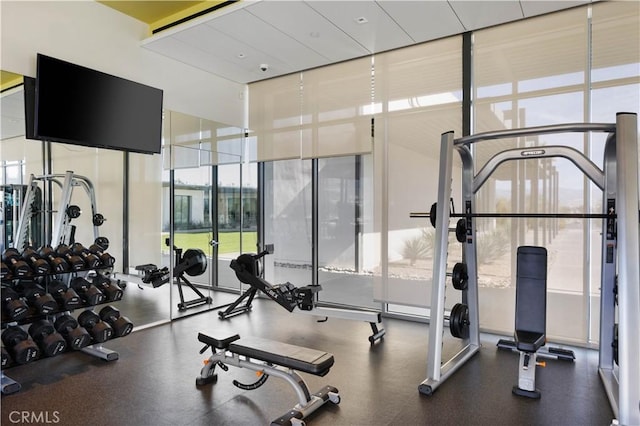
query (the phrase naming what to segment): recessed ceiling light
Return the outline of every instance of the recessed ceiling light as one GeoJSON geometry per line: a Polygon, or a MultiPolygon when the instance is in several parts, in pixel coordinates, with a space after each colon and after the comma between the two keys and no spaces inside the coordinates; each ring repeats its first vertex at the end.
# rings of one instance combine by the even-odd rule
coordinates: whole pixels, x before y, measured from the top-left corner
{"type": "Polygon", "coordinates": [[[369,23],[368,22],[368,20],[364,17],[358,17],[354,19],[356,23],[361,24],[369,23]]]}

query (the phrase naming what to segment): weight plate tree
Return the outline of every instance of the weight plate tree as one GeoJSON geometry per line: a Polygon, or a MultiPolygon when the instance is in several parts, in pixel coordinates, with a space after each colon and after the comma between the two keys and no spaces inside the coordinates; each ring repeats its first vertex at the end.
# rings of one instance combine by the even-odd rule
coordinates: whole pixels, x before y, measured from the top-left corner
{"type": "MultiPolygon", "coordinates": [[[[640,337],[636,329],[640,321],[640,271],[640,252],[637,117],[636,113],[618,113],[614,124],[591,123],[555,125],[487,132],[455,139],[452,131],[442,134],[440,150],[438,200],[428,213],[412,213],[411,217],[428,218],[436,228],[431,299],[431,313],[427,359],[427,377],[419,386],[420,393],[430,395],[480,349],[475,218],[480,217],[562,217],[562,214],[479,214],[474,211],[475,194],[500,164],[506,161],[561,157],[569,160],[583,172],[603,193],[603,214],[579,216],[598,218],[603,220],[602,247],[599,373],[615,416],[621,425],[640,424],[640,364],[640,337]],[[468,308],[464,322],[468,329],[468,338],[464,339],[465,347],[449,360],[442,360],[443,331],[445,320],[445,298],[446,264],[449,224],[450,217],[460,217],[466,221],[466,239],[463,250],[468,276],[463,298],[468,308]],[[570,132],[578,133],[597,132],[608,133],[604,151],[603,169],[599,168],[581,152],[568,146],[546,146],[510,149],[498,153],[491,158],[474,175],[474,161],[470,145],[481,141],[570,132]],[[451,214],[450,209],[453,155],[455,149],[462,159],[462,180],[463,214],[451,214]],[[614,371],[614,352],[612,348],[616,328],[618,371],[614,371]],[[616,273],[617,277],[617,329],[616,325],[616,273]]],[[[453,324],[457,332],[459,324],[453,324]]]]}

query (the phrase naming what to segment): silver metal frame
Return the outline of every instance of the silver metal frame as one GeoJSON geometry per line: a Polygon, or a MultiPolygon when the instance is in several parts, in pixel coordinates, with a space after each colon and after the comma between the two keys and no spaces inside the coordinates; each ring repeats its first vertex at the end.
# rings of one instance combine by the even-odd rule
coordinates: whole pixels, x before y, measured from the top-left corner
{"type": "MultiPolygon", "coordinates": [[[[69,223],[69,219],[66,214],[66,210],[70,203],[74,187],[79,186],[83,187],[90,200],[91,208],[91,218],[97,213],[97,206],[94,187],[90,180],[87,177],[75,174],[71,171],[68,171],[64,174],[54,174],[38,176],[31,175],[28,187],[20,213],[20,218],[16,234],[16,248],[23,249],[27,243],[27,231],[29,227],[29,219],[33,213],[32,208],[33,198],[39,181],[56,183],[62,190],[55,220],[50,244],[54,247],[60,244],[69,243],[68,227],[69,223]],[[62,183],[59,178],[64,178],[62,183]]],[[[99,228],[93,224],[94,238],[99,237],[99,228]]]]}
{"type": "Polygon", "coordinates": [[[435,244],[434,251],[430,326],[427,359],[427,377],[419,386],[419,392],[429,395],[480,349],[475,217],[467,217],[467,237],[464,243],[463,257],[468,269],[468,289],[463,292],[462,298],[469,308],[469,337],[463,340],[463,348],[447,361],[442,359],[443,334],[445,321],[446,263],[450,214],[449,205],[451,194],[453,151],[457,150],[462,160],[462,192],[464,213],[474,213],[474,196],[498,165],[507,160],[524,160],[534,158],[562,157],[570,160],[603,191],[603,213],[616,215],[603,221],[599,366],[599,372],[615,415],[621,425],[640,425],[640,337],[637,328],[640,323],[640,247],[637,118],[636,113],[618,113],[615,124],[588,123],[545,126],[487,132],[455,139],[453,132],[443,133],[441,137],[435,244]],[[565,132],[609,132],[605,148],[604,165],[602,171],[582,153],[572,148],[561,146],[547,146],[523,148],[504,151],[494,155],[475,176],[470,144],[488,140],[565,132]],[[614,364],[611,345],[616,314],[618,318],[618,368],[614,364]],[[614,293],[617,275],[618,301],[617,313],[614,293]]]}

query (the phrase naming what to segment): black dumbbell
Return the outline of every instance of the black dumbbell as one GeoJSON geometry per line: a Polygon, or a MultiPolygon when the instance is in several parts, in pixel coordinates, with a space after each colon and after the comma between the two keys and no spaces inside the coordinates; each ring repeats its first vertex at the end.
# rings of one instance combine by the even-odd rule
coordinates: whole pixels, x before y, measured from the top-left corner
{"type": "Polygon", "coordinates": [[[22,259],[20,254],[17,249],[12,248],[8,248],[3,252],[2,257],[2,261],[8,266],[11,271],[13,276],[19,278],[28,276],[32,273],[31,269],[27,263],[22,259]]]}
{"type": "Polygon", "coordinates": [[[101,265],[101,261],[96,255],[91,252],[80,243],[74,243],[71,247],[71,251],[76,255],[81,257],[84,261],[86,266],[92,269],[97,267],[101,265]]]}
{"type": "Polygon", "coordinates": [[[133,324],[128,318],[121,315],[119,310],[112,306],[106,306],[100,310],[99,317],[105,322],[111,325],[114,331],[114,337],[122,337],[126,336],[132,332],[133,328],[133,324]]]}
{"type": "Polygon", "coordinates": [[[1,349],[1,368],[3,369],[11,365],[12,360],[10,355],[8,351],[6,350],[4,346],[2,346],[1,349]]]}
{"type": "Polygon", "coordinates": [[[64,314],[55,320],[55,328],[65,339],[71,349],[78,350],[90,344],[91,340],[91,336],[85,328],[80,326],[75,318],[68,314],[64,314]]]}
{"type": "Polygon", "coordinates": [[[77,277],[71,280],[70,287],[74,289],[81,298],[85,304],[90,306],[97,305],[106,301],[106,297],[104,293],[94,285],[92,283],[81,277],[77,277]]]}
{"type": "Polygon", "coordinates": [[[0,279],[5,280],[11,280],[12,276],[11,272],[9,268],[4,262],[0,262],[0,279]]]}
{"type": "Polygon", "coordinates": [[[29,310],[27,305],[17,292],[11,288],[6,286],[2,286],[1,293],[3,311],[7,313],[10,318],[15,321],[19,321],[27,316],[29,310]]]}
{"type": "Polygon", "coordinates": [[[73,310],[82,307],[84,304],[81,298],[73,288],[69,288],[65,283],[59,280],[53,280],[46,286],[58,304],[63,310],[73,310]]]}
{"type": "Polygon", "coordinates": [[[123,290],[116,282],[112,280],[108,277],[101,275],[97,275],[93,278],[92,283],[97,287],[105,294],[107,302],[112,302],[121,300],[123,296],[123,290]]]}
{"type": "Polygon", "coordinates": [[[97,256],[100,260],[102,266],[108,267],[112,267],[115,263],[115,258],[105,251],[102,247],[97,244],[92,244],[88,249],[97,256]]]}
{"type": "Polygon", "coordinates": [[[107,323],[101,320],[99,315],[91,310],[86,310],[79,315],[77,320],[79,325],[87,329],[96,343],[102,343],[112,338],[114,331],[112,327],[107,323]]]}
{"type": "Polygon", "coordinates": [[[41,319],[32,323],[28,331],[31,336],[41,349],[45,355],[50,357],[55,356],[65,351],[67,347],[67,343],[60,333],[56,331],[53,324],[49,321],[45,319],[41,319]]]}
{"type": "Polygon", "coordinates": [[[29,246],[22,253],[22,259],[28,263],[32,269],[35,274],[41,275],[48,274],[51,269],[49,262],[41,257],[34,248],[29,246]]]}
{"type": "Polygon", "coordinates": [[[39,285],[34,282],[22,282],[16,289],[20,291],[22,295],[26,298],[28,304],[34,307],[39,314],[47,315],[58,309],[58,305],[52,295],[48,293],[39,285]]]}
{"type": "Polygon", "coordinates": [[[28,334],[25,330],[18,326],[9,326],[2,334],[1,339],[12,358],[17,364],[26,364],[35,360],[40,356],[40,350],[34,341],[30,339],[28,334]]]}
{"type": "Polygon", "coordinates": [[[63,258],[59,256],[51,246],[45,245],[40,248],[39,251],[40,256],[41,256],[48,261],[51,267],[53,272],[58,273],[63,273],[69,271],[70,269],[68,262],[63,258]]]}
{"type": "Polygon", "coordinates": [[[85,263],[82,257],[76,255],[71,251],[70,247],[65,244],[60,244],[56,249],[56,253],[60,256],[64,258],[70,266],[71,270],[76,271],[80,270],[85,269],[85,263]]]}

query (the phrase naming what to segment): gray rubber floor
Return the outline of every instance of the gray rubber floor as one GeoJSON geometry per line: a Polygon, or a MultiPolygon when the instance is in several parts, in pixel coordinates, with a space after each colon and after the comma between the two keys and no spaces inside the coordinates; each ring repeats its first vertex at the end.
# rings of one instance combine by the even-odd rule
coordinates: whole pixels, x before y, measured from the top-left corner
{"type": "MultiPolygon", "coordinates": [[[[260,389],[245,391],[232,385],[233,378],[245,383],[255,382],[256,376],[252,371],[230,367],[228,372],[220,372],[217,384],[197,389],[194,382],[207,355],[198,354],[203,345],[197,339],[198,331],[222,338],[234,334],[257,336],[334,353],[335,365],[325,377],[302,374],[313,393],[327,383],[338,388],[342,397],[339,406],[329,403],[306,420],[311,425],[609,425],[613,415],[597,372],[597,351],[576,349],[576,362],[549,360],[546,367],[537,370],[537,384],[542,393],[540,401],[512,396],[511,389],[517,379],[518,354],[495,349],[496,336],[483,336],[482,350],[429,397],[420,395],[417,389],[426,376],[428,325],[393,319],[384,319],[387,336],[372,347],[367,339],[371,331],[367,323],[334,319],[319,324],[313,316],[288,313],[272,301],[256,300],[252,313],[221,321],[214,312],[191,316],[166,325],[137,331],[126,337],[108,342],[103,345],[120,353],[117,361],[106,362],[83,353],[70,353],[5,370],[6,375],[18,381],[23,388],[20,392],[2,397],[2,425],[28,424],[92,425],[261,425],[270,423],[295,405],[297,399],[291,387],[281,379],[271,377],[260,389]]],[[[445,344],[444,353],[455,347],[456,341],[445,344]]]]}

